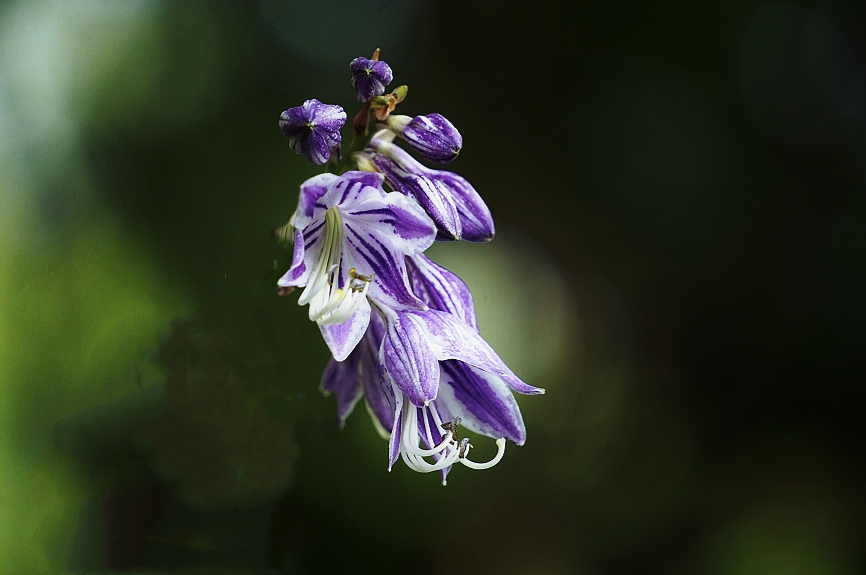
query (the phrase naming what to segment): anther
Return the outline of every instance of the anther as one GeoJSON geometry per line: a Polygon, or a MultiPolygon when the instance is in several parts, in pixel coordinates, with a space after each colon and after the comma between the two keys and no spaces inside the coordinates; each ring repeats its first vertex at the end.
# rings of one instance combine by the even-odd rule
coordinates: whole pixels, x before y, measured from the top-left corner
{"type": "Polygon", "coordinates": [[[457,429],[462,420],[460,417],[456,416],[451,419],[451,421],[442,423],[441,426],[444,429],[451,432],[452,439],[455,443],[460,441],[459,437],[457,433],[457,429]]]}
{"type": "Polygon", "coordinates": [[[470,438],[464,438],[460,441],[459,448],[459,452],[458,459],[464,459],[468,453],[469,448],[474,447],[470,443],[470,438]]]}

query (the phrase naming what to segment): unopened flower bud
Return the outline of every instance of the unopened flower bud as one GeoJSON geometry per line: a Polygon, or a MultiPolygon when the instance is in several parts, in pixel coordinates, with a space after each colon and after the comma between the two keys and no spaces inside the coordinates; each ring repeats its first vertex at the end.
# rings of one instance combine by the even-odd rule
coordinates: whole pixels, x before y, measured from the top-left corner
{"type": "Polygon", "coordinates": [[[375,96],[380,96],[384,94],[386,86],[392,81],[393,77],[392,71],[388,64],[383,61],[372,60],[362,57],[358,57],[353,60],[350,65],[350,69],[352,74],[352,83],[354,87],[357,99],[361,102],[367,102],[375,96]]]}
{"type": "Polygon", "coordinates": [[[439,163],[447,163],[456,158],[462,147],[462,137],[455,127],[445,118],[439,114],[431,114],[412,118],[407,116],[393,115],[388,119],[388,127],[404,139],[413,148],[429,160],[439,163]]]}
{"type": "Polygon", "coordinates": [[[304,156],[317,165],[321,165],[328,161],[331,153],[331,148],[339,146],[341,139],[340,129],[344,124],[347,118],[346,114],[340,106],[324,104],[316,99],[306,100],[302,106],[291,108],[281,113],[279,125],[283,132],[289,139],[289,144],[293,151],[304,156]]]}

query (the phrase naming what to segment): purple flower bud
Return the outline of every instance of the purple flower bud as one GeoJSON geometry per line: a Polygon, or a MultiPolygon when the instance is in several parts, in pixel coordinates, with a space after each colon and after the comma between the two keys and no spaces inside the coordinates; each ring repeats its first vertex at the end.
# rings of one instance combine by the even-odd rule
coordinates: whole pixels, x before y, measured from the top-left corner
{"type": "Polygon", "coordinates": [[[417,116],[410,119],[406,116],[391,116],[388,126],[408,142],[407,143],[429,160],[439,163],[448,163],[457,157],[463,145],[462,137],[455,127],[445,118],[439,114],[431,114],[423,116],[417,116]]]}
{"type": "Polygon", "coordinates": [[[385,61],[372,60],[362,57],[358,57],[353,60],[350,65],[350,69],[352,74],[352,83],[355,89],[357,99],[361,102],[367,102],[375,96],[379,96],[384,94],[386,86],[392,81],[393,77],[392,70],[385,61]]]}
{"type": "Polygon", "coordinates": [[[329,159],[332,147],[340,146],[341,138],[340,129],[344,124],[347,118],[346,114],[340,106],[324,104],[316,99],[312,99],[304,102],[302,106],[291,108],[283,112],[280,117],[279,125],[283,132],[289,139],[289,144],[293,151],[306,157],[312,162],[318,165],[324,164],[329,159]]]}

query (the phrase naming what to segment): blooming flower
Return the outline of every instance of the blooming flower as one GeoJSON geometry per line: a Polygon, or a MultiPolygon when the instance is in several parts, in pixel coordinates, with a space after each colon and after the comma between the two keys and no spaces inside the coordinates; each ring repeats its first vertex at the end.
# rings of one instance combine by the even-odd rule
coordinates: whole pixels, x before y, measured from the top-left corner
{"type": "Polygon", "coordinates": [[[347,118],[346,114],[340,106],[324,104],[316,99],[312,99],[304,102],[302,106],[291,108],[281,113],[279,125],[283,132],[289,139],[289,144],[293,151],[306,157],[315,164],[320,165],[328,161],[332,148],[338,146],[341,141],[340,131],[347,118]]]}
{"type": "Polygon", "coordinates": [[[369,299],[375,301],[379,307],[397,310],[426,308],[425,304],[412,293],[405,266],[405,256],[423,252],[434,240],[435,226],[419,206],[400,194],[386,194],[382,188],[382,174],[351,171],[341,176],[325,173],[307,180],[301,187],[298,208],[293,217],[294,249],[292,266],[278,282],[280,287],[305,286],[298,303],[309,306],[309,317],[318,323],[335,359],[342,361],[347,357],[366,331],[371,311],[369,299]]]}
{"type": "Polygon", "coordinates": [[[393,77],[392,71],[388,64],[383,61],[369,59],[362,57],[357,57],[350,64],[350,70],[352,74],[352,82],[357,98],[360,102],[367,102],[375,96],[384,95],[385,87],[392,81],[393,77]]]}
{"type": "MultiPolygon", "coordinates": [[[[404,150],[392,143],[393,133],[383,129],[372,138],[369,146],[368,159],[375,169],[383,172],[394,187],[399,190],[412,190],[412,184],[404,174],[422,176],[436,183],[436,193],[441,192],[449,197],[456,208],[460,224],[460,239],[472,242],[486,242],[491,240],[495,235],[494,223],[489,209],[484,201],[469,182],[453,172],[430,169],[420,163],[404,150]],[[387,156],[401,171],[391,168],[391,162],[383,161],[378,154],[387,156]]],[[[443,233],[444,219],[432,210],[427,212],[440,227],[440,237],[443,233]]],[[[416,194],[416,199],[426,208],[425,204],[416,194]]]]}
{"type": "Polygon", "coordinates": [[[459,463],[478,470],[492,467],[503,457],[506,438],[521,446],[525,440],[525,426],[511,390],[532,394],[544,393],[541,389],[527,385],[513,374],[479,335],[471,295],[463,282],[455,275],[423,256],[409,257],[409,271],[415,291],[433,308],[425,312],[385,312],[385,324],[377,317],[372,321],[364,338],[344,363],[331,362],[325,372],[322,389],[334,393],[337,399],[339,417],[342,423],[363,394],[366,399],[368,410],[381,434],[389,439],[389,470],[399,456],[411,469],[422,472],[441,471],[444,479],[453,463],[459,463]],[[461,424],[470,430],[497,439],[497,455],[485,464],[467,458],[471,446],[466,438],[459,440],[457,427],[461,424]]]}
{"type": "Polygon", "coordinates": [[[462,137],[455,127],[441,114],[433,114],[411,117],[400,115],[393,115],[388,118],[388,128],[401,137],[414,149],[428,159],[438,163],[448,163],[457,157],[463,145],[462,137]]]}

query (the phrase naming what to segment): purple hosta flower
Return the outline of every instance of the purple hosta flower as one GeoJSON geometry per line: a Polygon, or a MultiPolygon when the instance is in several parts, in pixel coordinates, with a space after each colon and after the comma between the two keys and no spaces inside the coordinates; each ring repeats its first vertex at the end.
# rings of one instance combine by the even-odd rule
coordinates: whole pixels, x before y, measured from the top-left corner
{"type": "Polygon", "coordinates": [[[433,113],[428,115],[411,117],[399,115],[393,115],[388,118],[388,127],[398,135],[405,139],[410,146],[429,160],[439,163],[448,163],[457,157],[463,145],[462,137],[455,127],[442,115],[433,113]]]}
{"type": "Polygon", "coordinates": [[[386,86],[392,81],[393,77],[392,71],[388,64],[383,61],[373,60],[362,57],[357,57],[350,64],[350,68],[352,75],[352,83],[354,87],[357,98],[360,102],[367,102],[375,96],[379,96],[384,94],[386,86]]]}
{"type": "Polygon", "coordinates": [[[362,395],[377,429],[389,440],[389,470],[399,457],[412,469],[421,472],[441,471],[444,480],[453,463],[460,463],[473,469],[484,469],[499,463],[504,453],[506,438],[522,446],[526,436],[523,420],[510,389],[535,395],[544,391],[526,384],[513,374],[478,334],[472,299],[467,287],[457,276],[422,255],[407,258],[414,291],[434,309],[419,312],[384,310],[385,323],[375,316],[364,338],[344,363],[331,362],[323,378],[322,388],[336,395],[340,422],[344,421],[362,395]],[[470,430],[496,439],[498,452],[489,462],[479,463],[467,457],[472,446],[467,438],[459,439],[460,424],[470,430]]]}
{"type": "MultiPolygon", "coordinates": [[[[395,188],[408,194],[412,194],[427,211],[439,228],[439,240],[448,233],[449,218],[448,201],[437,197],[440,192],[451,200],[456,209],[460,224],[460,239],[472,242],[486,242],[491,240],[495,233],[493,220],[489,209],[478,193],[468,181],[455,173],[427,168],[398,146],[392,143],[393,133],[384,130],[375,135],[370,143],[370,149],[375,153],[367,155],[371,165],[378,171],[382,171],[395,188]],[[403,175],[408,174],[422,177],[433,182],[435,187],[428,186],[422,189],[429,191],[422,197],[412,191],[417,188],[411,179],[403,175]],[[387,156],[392,162],[381,160],[380,155],[387,156]],[[400,170],[394,169],[391,164],[395,164],[400,170]]],[[[456,226],[453,226],[450,235],[455,236],[456,226]]]]}
{"type": "Polygon", "coordinates": [[[289,144],[293,151],[304,156],[317,165],[321,165],[328,161],[332,148],[340,145],[341,139],[340,130],[348,117],[339,105],[327,105],[315,99],[305,101],[303,105],[286,110],[280,115],[279,125],[283,132],[289,139],[289,144]]]}
{"type": "Polygon", "coordinates": [[[431,246],[435,236],[435,225],[416,204],[400,194],[386,194],[382,188],[383,176],[375,173],[351,171],[339,176],[327,173],[309,179],[301,187],[298,207],[293,217],[294,235],[294,253],[291,267],[277,283],[282,287],[305,287],[299,298],[299,305],[309,305],[309,317],[318,323],[333,356],[338,361],[345,360],[366,331],[371,315],[370,299],[381,309],[402,310],[424,310],[427,306],[412,293],[405,266],[405,256],[419,254],[431,246]]]}

